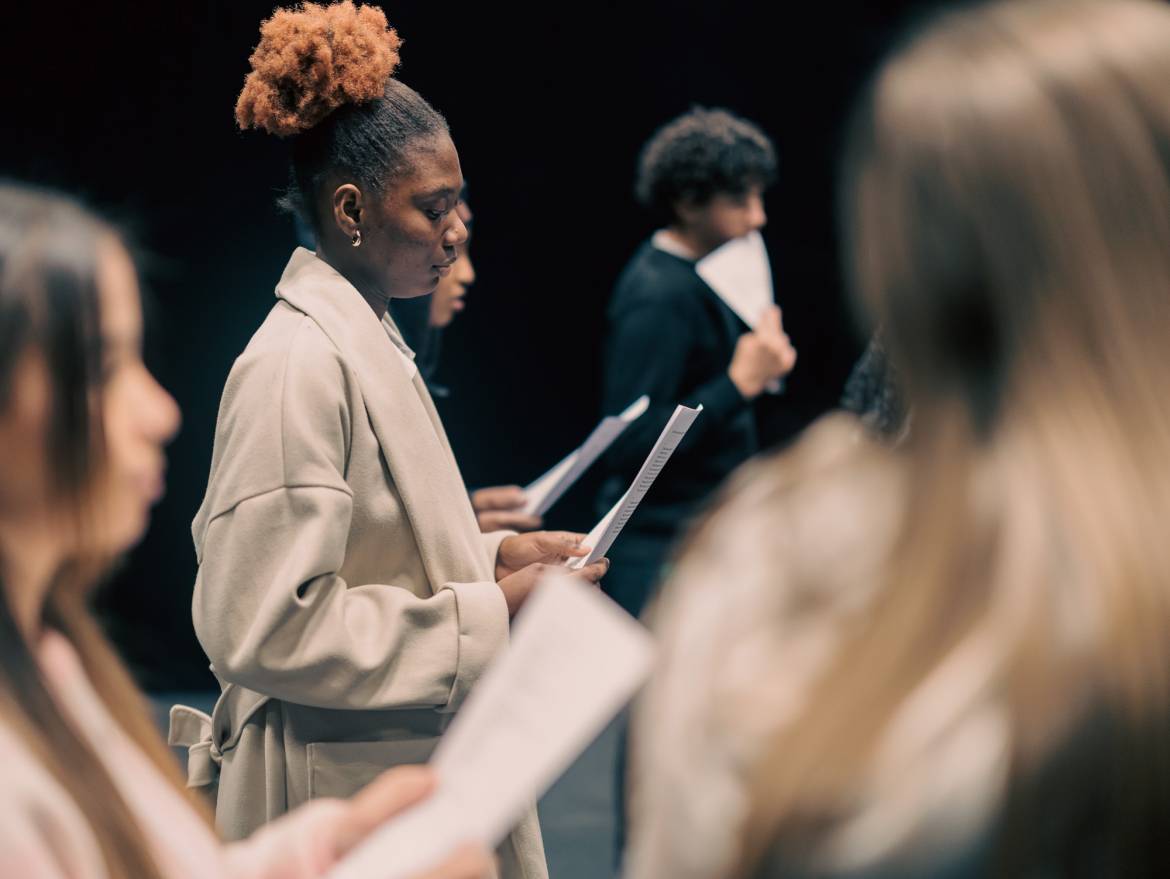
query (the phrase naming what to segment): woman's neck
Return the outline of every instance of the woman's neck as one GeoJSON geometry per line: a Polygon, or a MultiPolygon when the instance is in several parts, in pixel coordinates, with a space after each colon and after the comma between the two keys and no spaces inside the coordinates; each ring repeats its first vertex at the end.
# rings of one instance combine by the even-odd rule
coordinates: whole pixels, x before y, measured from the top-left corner
{"type": "Polygon", "coordinates": [[[362,273],[352,261],[332,253],[330,248],[319,242],[318,246],[317,255],[349,282],[353,286],[372,309],[380,322],[383,318],[388,308],[389,297],[385,296],[382,292],[363,280],[362,273]]]}
{"type": "Polygon", "coordinates": [[[16,623],[30,645],[36,644],[42,634],[44,605],[54,574],[61,562],[61,554],[56,540],[49,536],[54,532],[38,524],[0,522],[0,555],[4,589],[16,623]]]}

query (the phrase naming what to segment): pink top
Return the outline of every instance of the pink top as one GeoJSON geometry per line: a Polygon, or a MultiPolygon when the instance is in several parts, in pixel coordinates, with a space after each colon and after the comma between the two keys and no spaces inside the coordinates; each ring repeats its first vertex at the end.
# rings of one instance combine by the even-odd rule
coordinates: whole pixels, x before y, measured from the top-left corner
{"type": "MultiPolygon", "coordinates": [[[[165,879],[212,877],[218,879],[307,879],[320,876],[333,864],[332,841],[344,805],[337,800],[317,800],[276,821],[246,841],[224,845],[184,798],[175,790],[106,710],[90,683],[72,646],[58,633],[44,635],[38,654],[41,668],[60,705],[99,756],[129,808],[136,817],[165,879]]],[[[24,879],[104,879],[108,876],[99,846],[79,808],[11,728],[0,724],[0,876],[24,879]]]]}

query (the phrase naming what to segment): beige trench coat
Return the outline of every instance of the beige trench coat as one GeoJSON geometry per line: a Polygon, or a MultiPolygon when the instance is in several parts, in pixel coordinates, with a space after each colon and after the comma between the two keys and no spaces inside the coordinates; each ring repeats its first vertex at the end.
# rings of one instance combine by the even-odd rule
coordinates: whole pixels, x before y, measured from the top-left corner
{"type": "MultiPolygon", "coordinates": [[[[214,784],[218,765],[217,821],[227,838],[239,838],[314,796],[349,796],[389,766],[424,761],[486,664],[508,640],[508,608],[493,576],[496,551],[505,534],[481,535],[440,420],[399,332],[388,317],[381,324],[353,286],[311,251],[296,249],[276,289],[278,302],[232,368],[221,400],[208,491],[192,526],[199,566],[193,601],[194,628],[224,689],[211,719],[180,708],[173,711],[172,741],[191,745],[191,784],[214,784]]],[[[548,874],[534,808],[500,850],[503,877],[542,879],[548,874]]]]}

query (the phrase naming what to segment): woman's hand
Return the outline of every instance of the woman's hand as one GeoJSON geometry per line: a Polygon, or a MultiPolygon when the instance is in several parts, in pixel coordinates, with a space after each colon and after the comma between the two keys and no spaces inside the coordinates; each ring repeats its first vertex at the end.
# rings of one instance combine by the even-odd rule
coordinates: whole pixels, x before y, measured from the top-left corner
{"type": "Polygon", "coordinates": [[[522,511],[528,500],[522,488],[516,486],[498,486],[479,489],[470,495],[471,501],[481,532],[486,533],[501,530],[513,530],[521,532],[534,531],[542,527],[543,521],[541,517],[527,514],[522,511]]]}
{"type": "MultiPolygon", "coordinates": [[[[435,784],[434,772],[423,766],[403,766],[387,770],[348,801],[346,811],[339,817],[335,832],[335,858],[340,860],[372,832],[388,820],[424,799],[433,792],[435,784]]],[[[461,848],[441,864],[414,879],[486,879],[494,874],[492,857],[481,846],[469,845],[461,848]]]]}
{"type": "Polygon", "coordinates": [[[594,585],[602,579],[609,569],[609,559],[603,558],[577,571],[571,571],[554,564],[538,563],[531,564],[512,574],[499,580],[498,584],[505,597],[510,618],[514,616],[543,577],[551,573],[579,577],[594,585]]]}
{"type": "Polygon", "coordinates": [[[507,537],[500,543],[496,563],[496,581],[501,580],[532,564],[541,563],[552,565],[561,565],[573,558],[587,556],[590,548],[581,545],[586,535],[568,532],[536,532],[528,534],[507,537]]]}

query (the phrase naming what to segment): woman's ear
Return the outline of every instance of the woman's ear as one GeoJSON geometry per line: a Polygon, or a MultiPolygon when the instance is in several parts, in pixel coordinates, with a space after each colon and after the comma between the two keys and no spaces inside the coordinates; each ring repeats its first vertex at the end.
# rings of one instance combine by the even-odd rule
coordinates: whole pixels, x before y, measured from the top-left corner
{"type": "Polygon", "coordinates": [[[363,193],[355,184],[346,183],[339,186],[334,190],[332,200],[332,210],[334,222],[342,234],[348,239],[352,239],[360,227],[363,219],[363,193]]]}

